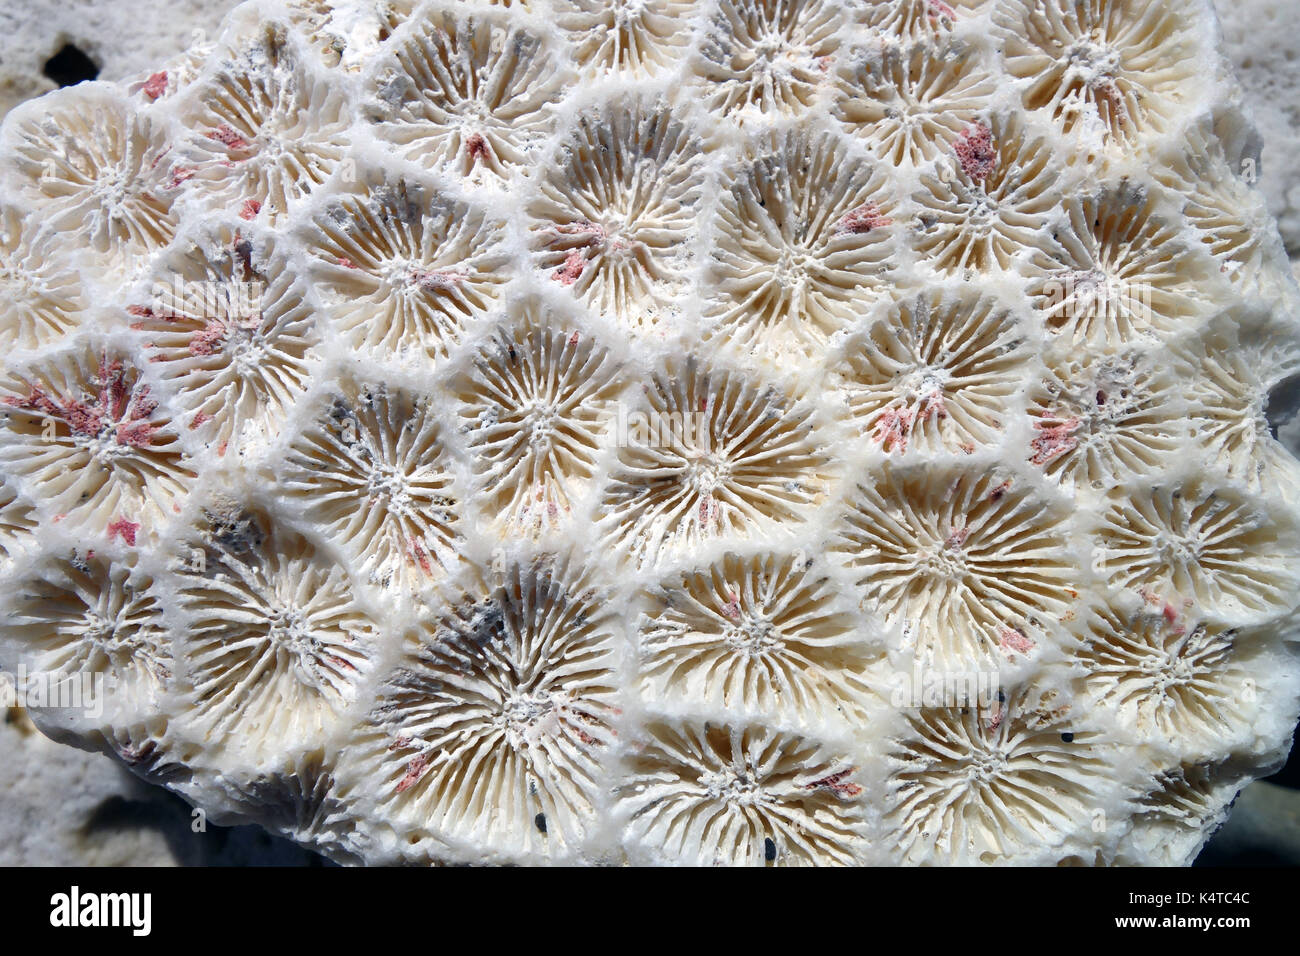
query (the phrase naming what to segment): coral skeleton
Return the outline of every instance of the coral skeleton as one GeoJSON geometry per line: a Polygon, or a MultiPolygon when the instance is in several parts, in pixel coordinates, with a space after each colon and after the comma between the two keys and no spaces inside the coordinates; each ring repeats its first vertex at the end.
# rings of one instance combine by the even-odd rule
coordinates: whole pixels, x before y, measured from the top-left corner
{"type": "Polygon", "coordinates": [[[347,864],[845,865],[1188,864],[1247,784],[1282,764],[1300,711],[1300,464],[1276,438],[1300,405],[1300,293],[1258,185],[1259,146],[1204,0],[249,0],[181,58],[120,84],[85,82],[15,108],[0,126],[0,670],[99,688],[102,706],[31,708],[46,735],[104,753],[222,822],[252,822],[347,864]]]}

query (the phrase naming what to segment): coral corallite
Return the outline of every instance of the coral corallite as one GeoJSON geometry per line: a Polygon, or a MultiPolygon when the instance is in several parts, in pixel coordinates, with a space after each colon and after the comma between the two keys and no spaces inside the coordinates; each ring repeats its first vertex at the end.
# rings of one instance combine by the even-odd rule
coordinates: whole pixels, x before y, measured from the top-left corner
{"type": "Polygon", "coordinates": [[[1300,365],[1300,295],[1254,180],[1253,138],[1218,47],[1210,0],[397,0],[253,0],[230,13],[215,41],[131,84],[84,83],[13,110],[0,137],[0,670],[101,686],[106,707],[31,710],[44,731],[107,753],[221,819],[252,820],[342,862],[743,865],[1188,863],[1242,786],[1280,764],[1300,708],[1300,465],[1275,438],[1300,365]]]}

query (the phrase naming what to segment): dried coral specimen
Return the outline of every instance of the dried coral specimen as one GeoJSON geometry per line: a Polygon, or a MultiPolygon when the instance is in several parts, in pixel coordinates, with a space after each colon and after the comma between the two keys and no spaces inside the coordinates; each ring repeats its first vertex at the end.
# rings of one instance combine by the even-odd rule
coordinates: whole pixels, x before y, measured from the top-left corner
{"type": "Polygon", "coordinates": [[[153,534],[185,496],[194,473],[180,445],[174,423],[151,395],[151,389],[136,370],[115,354],[106,350],[58,354],[29,368],[12,372],[0,385],[0,398],[5,404],[0,430],[0,464],[24,481],[31,494],[54,511],[56,519],[135,546],[138,533],[153,534]]]}
{"type": "Polygon", "coordinates": [[[1043,231],[1062,198],[1059,171],[1053,168],[1048,139],[1016,114],[995,117],[991,123],[980,119],[962,129],[949,155],[931,172],[921,172],[920,186],[912,196],[917,208],[913,225],[915,247],[936,269],[947,273],[1008,268],[1014,255],[1044,245],[1043,231]]]}
{"type": "Polygon", "coordinates": [[[1197,370],[1187,383],[1188,414],[1201,455],[1231,477],[1245,481],[1251,488],[1262,487],[1271,469],[1283,468],[1288,455],[1271,432],[1268,411],[1272,389],[1296,375],[1298,357],[1277,343],[1257,340],[1235,341],[1218,334],[1205,340],[1203,354],[1195,356],[1191,364],[1197,370]]]}
{"type": "Polygon", "coordinates": [[[616,368],[606,348],[578,331],[542,322],[534,315],[519,327],[503,329],[476,357],[474,373],[460,385],[462,429],[474,454],[483,487],[492,502],[492,511],[508,524],[523,528],[557,524],[567,518],[575,499],[596,475],[596,456],[614,410],[616,368]]]}
{"type": "Polygon", "coordinates": [[[329,66],[348,73],[358,72],[370,57],[374,56],[410,16],[416,4],[415,0],[366,0],[345,7],[330,0],[288,0],[286,6],[291,22],[304,36],[308,44],[329,66]]]}
{"type": "Polygon", "coordinates": [[[9,162],[17,169],[22,195],[45,213],[45,221],[55,228],[76,231],[96,257],[83,265],[107,269],[133,265],[172,239],[177,222],[172,207],[176,184],[168,155],[171,148],[164,127],[114,96],[97,91],[82,98],[68,97],[22,112],[21,120],[9,126],[9,162]]]}
{"type": "Polygon", "coordinates": [[[1031,490],[997,474],[966,469],[951,472],[888,468],[858,485],[834,548],[846,565],[856,571],[867,601],[907,645],[938,667],[972,668],[997,655],[1032,655],[1042,637],[1070,615],[1077,594],[1071,585],[1073,560],[1064,549],[1065,541],[1046,501],[1038,500],[1031,490]]]}
{"type": "Polygon", "coordinates": [[[1174,378],[1167,369],[1155,367],[1151,359],[1138,352],[1088,363],[1066,362],[1047,373],[1030,393],[1029,412],[1033,432],[1027,451],[1028,462],[1076,493],[1103,492],[1127,475],[1162,469],[1172,463],[1172,457],[1184,449],[1188,433],[1184,403],[1180,401],[1174,378]]]}
{"type": "Polygon", "coordinates": [[[1117,187],[1067,201],[1068,225],[1055,230],[1043,276],[1030,287],[1049,329],[1059,337],[1062,348],[1072,348],[1084,341],[1098,349],[1119,349],[1155,335],[1178,336],[1195,330],[1205,313],[1204,302],[1193,293],[1198,279],[1203,281],[1204,269],[1187,245],[1178,223],[1169,221],[1157,211],[1156,192],[1122,183],[1117,187]]]}
{"type": "Polygon", "coordinates": [[[36,657],[58,677],[129,675],[104,714],[36,707],[32,719],[51,736],[105,751],[223,823],[251,820],[342,862],[372,864],[1187,864],[1245,783],[1281,762],[1300,708],[1299,465],[1286,448],[1300,400],[1300,292],[1261,193],[1258,141],[1218,50],[1210,0],[249,0],[179,59],[124,84],[82,83],[7,114],[0,136],[0,678],[36,657]]]}
{"type": "Polygon", "coordinates": [[[361,858],[353,849],[356,833],[355,823],[345,802],[338,797],[335,779],[323,752],[317,751],[291,761],[281,770],[260,774],[252,779],[240,782],[234,801],[239,809],[290,835],[302,845],[325,845],[336,847],[341,858],[350,863],[359,863],[361,858]]]}
{"type": "Polygon", "coordinates": [[[437,577],[454,562],[457,543],[458,504],[440,426],[428,397],[380,385],[361,385],[345,382],[310,428],[299,435],[284,462],[280,486],[290,499],[301,503],[306,514],[352,556],[360,573],[385,587],[417,586],[437,577]]]}
{"type": "Polygon", "coordinates": [[[908,729],[896,739],[891,755],[891,806],[887,813],[901,857],[911,863],[990,863],[1019,851],[1029,854],[1048,852],[1073,832],[1093,826],[1098,791],[1106,789],[1108,764],[1097,734],[1074,729],[1073,714],[1029,688],[985,708],[925,708],[910,718],[908,729]]]}
{"type": "Polygon", "coordinates": [[[986,4],[987,0],[897,0],[868,0],[863,4],[865,22],[874,30],[897,38],[928,39],[938,37],[952,30],[957,23],[975,13],[986,4]]]}
{"type": "Polygon", "coordinates": [[[461,16],[445,12],[418,17],[412,30],[404,33],[393,55],[394,66],[379,78],[375,95],[381,106],[379,131],[408,159],[427,166],[443,165],[465,176],[481,168],[501,177],[527,163],[553,126],[562,80],[537,36],[513,25],[509,19],[479,15],[461,16]]]}
{"type": "Polygon", "coordinates": [[[1125,617],[1109,609],[1093,622],[1078,657],[1086,673],[1087,686],[1102,708],[1114,709],[1125,726],[1140,738],[1156,738],[1190,748],[1199,740],[1213,746],[1218,739],[1231,739],[1250,726],[1256,699],[1241,662],[1236,631],[1182,615],[1180,609],[1166,603],[1163,607],[1145,607],[1125,617]]]}
{"type": "Polygon", "coordinates": [[[564,0],[558,6],[557,23],[573,37],[576,45],[575,61],[591,71],[625,71],[640,75],[654,75],[684,53],[691,18],[698,6],[697,0],[564,0]]]}
{"type": "Polygon", "coordinates": [[[377,638],[375,626],[358,602],[346,572],[295,532],[268,525],[261,516],[222,513],[210,515],[205,529],[179,557],[179,608],[188,623],[175,651],[194,720],[205,738],[220,740],[231,749],[247,751],[257,758],[316,743],[333,728],[356,697],[358,684],[370,668],[377,638]]]}
{"type": "Polygon", "coordinates": [[[836,712],[861,713],[861,702],[868,693],[863,675],[875,654],[854,626],[853,616],[835,605],[832,584],[811,559],[798,555],[767,554],[746,558],[733,553],[706,569],[685,573],[654,588],[641,625],[639,643],[643,692],[648,699],[704,700],[718,706],[741,708],[754,712],[790,716],[812,724],[836,716],[836,712]]]}
{"type": "Polygon", "coordinates": [[[171,749],[164,740],[168,729],[167,720],[155,717],[110,728],[105,735],[105,741],[113,754],[134,773],[151,782],[166,785],[179,783],[192,775],[185,761],[193,758],[193,751],[186,748],[171,749]]]}
{"type": "Polygon", "coordinates": [[[868,164],[854,165],[851,172],[839,176],[836,172],[855,160],[830,134],[812,135],[803,130],[765,138],[757,156],[723,197],[720,210],[718,248],[712,259],[713,281],[720,294],[710,309],[724,336],[739,343],[806,352],[824,344],[828,336],[847,325],[863,301],[884,284],[889,270],[894,203],[885,175],[868,164]]]}
{"type": "Polygon", "coordinates": [[[760,390],[733,372],[710,372],[693,361],[658,372],[647,388],[645,409],[629,427],[602,499],[608,533],[640,563],[651,564],[693,548],[711,537],[747,538],[773,530],[774,525],[804,519],[827,488],[826,457],[818,446],[811,409],[773,388],[760,390]]]}
{"type": "Polygon", "coordinates": [[[1198,69],[1195,42],[1188,34],[1186,22],[1170,4],[1128,0],[1009,0],[996,9],[995,18],[1005,50],[1007,72],[1023,81],[1023,101],[1028,110],[1043,110],[1061,123],[1063,130],[1123,143],[1164,127],[1185,95],[1184,88],[1198,69]]]}
{"type": "Polygon", "coordinates": [[[461,334],[465,324],[491,308],[506,277],[501,273],[502,255],[496,247],[499,225],[477,207],[434,192],[420,183],[400,179],[366,189],[363,193],[334,198],[313,221],[305,237],[315,273],[341,331],[354,342],[382,352],[428,356],[445,355],[461,334]]]}
{"type": "Polygon", "coordinates": [[[129,306],[133,328],[141,333],[150,364],[169,389],[176,408],[181,409],[184,428],[209,440],[222,456],[234,445],[238,452],[274,437],[283,419],[311,378],[312,348],[319,337],[311,307],[303,299],[304,283],[288,270],[272,239],[251,238],[224,230],[174,250],[157,274],[148,303],[129,306]]]}
{"type": "Polygon", "coordinates": [[[720,0],[717,12],[700,47],[701,71],[711,108],[717,114],[757,115],[798,113],[814,104],[825,82],[826,73],[839,44],[838,31],[841,25],[836,6],[826,0],[720,0]]]}
{"type": "Polygon", "coordinates": [[[278,36],[269,36],[260,43],[232,53],[219,70],[193,98],[192,137],[187,147],[188,156],[175,178],[195,181],[214,191],[212,202],[249,221],[261,215],[274,223],[330,176],[346,155],[350,128],[343,95],[297,61],[278,36]]]}
{"type": "Polygon", "coordinates": [[[0,208],[0,320],[0,348],[38,348],[51,343],[76,328],[84,321],[85,303],[78,275],[59,260],[52,250],[54,239],[51,233],[37,234],[35,225],[25,219],[15,207],[0,208]]]}
{"type": "Polygon", "coordinates": [[[1193,829],[1199,827],[1200,819],[1213,815],[1216,809],[1214,805],[1214,784],[1212,768],[1203,765],[1186,764],[1160,773],[1158,779],[1158,785],[1140,799],[1144,817],[1190,823],[1193,829]]]}
{"type": "Polygon", "coordinates": [[[1141,858],[1144,853],[1161,862],[1180,859],[1187,854],[1189,846],[1194,850],[1203,841],[1205,831],[1215,829],[1223,822],[1229,802],[1237,790],[1239,779],[1222,764],[1189,762],[1156,772],[1154,785],[1137,799],[1137,809],[1134,815],[1135,850],[1129,859],[1120,859],[1122,863],[1141,858]]]}
{"type": "Polygon", "coordinates": [[[1153,171],[1157,179],[1181,199],[1182,213],[1195,228],[1195,236],[1213,256],[1221,273],[1250,294],[1276,294],[1277,280],[1270,265],[1278,262],[1280,251],[1276,238],[1250,224],[1261,214],[1262,199],[1258,191],[1260,159],[1246,148],[1250,133],[1228,129],[1220,133],[1218,126],[1228,126],[1226,120],[1205,117],[1192,124],[1177,156],[1169,164],[1153,171]]]}
{"type": "Polygon", "coordinates": [[[3,638],[15,645],[31,670],[60,676],[97,675],[106,682],[91,692],[100,694],[99,706],[125,700],[139,708],[157,700],[172,674],[171,641],[161,616],[162,606],[147,576],[132,574],[129,569],[101,558],[74,556],[59,560],[40,575],[20,583],[16,605],[4,627],[3,638]]]}
{"type": "Polygon", "coordinates": [[[856,781],[856,767],[810,740],[757,726],[663,723],[647,726],[647,738],[634,753],[629,781],[622,788],[622,812],[628,816],[631,839],[647,858],[690,865],[850,865],[857,862],[863,843],[859,830],[865,789],[856,781]]]}
{"type": "Polygon", "coordinates": [[[523,563],[509,563],[487,581],[443,591],[439,611],[404,648],[402,660],[385,685],[357,743],[359,771],[393,813],[417,819],[443,839],[471,841],[494,850],[545,854],[571,850],[591,824],[605,775],[598,754],[611,740],[616,658],[614,617],[587,572],[562,558],[542,556],[523,563]]]}
{"type": "Polygon", "coordinates": [[[694,235],[700,188],[700,146],[688,126],[663,109],[634,104],[629,107],[611,107],[594,116],[581,115],[546,178],[540,183],[540,195],[530,206],[537,266],[596,310],[613,316],[631,328],[647,323],[681,285],[685,246],[694,235]]]}
{"type": "Polygon", "coordinates": [[[881,159],[897,166],[905,164],[916,166],[948,153],[965,129],[978,121],[994,90],[995,81],[974,50],[957,45],[937,49],[925,44],[906,46],[880,44],[854,51],[836,73],[837,93],[834,115],[852,135],[868,143],[881,159]]]}
{"type": "Polygon", "coordinates": [[[865,436],[887,453],[940,448],[968,453],[999,438],[1015,394],[1023,385],[1025,361],[1023,319],[992,298],[958,290],[936,290],[896,304],[874,320],[864,335],[848,340],[842,387],[849,414],[865,436]]]}
{"type": "Polygon", "coordinates": [[[1293,526],[1268,516],[1265,503],[1244,500],[1232,491],[1193,486],[1159,486],[1140,490],[1114,501],[1104,516],[1100,536],[1101,557],[1110,585],[1156,594],[1167,600],[1189,600],[1207,611],[1235,619],[1273,612],[1295,586],[1295,575],[1286,556],[1295,533],[1293,526]]]}

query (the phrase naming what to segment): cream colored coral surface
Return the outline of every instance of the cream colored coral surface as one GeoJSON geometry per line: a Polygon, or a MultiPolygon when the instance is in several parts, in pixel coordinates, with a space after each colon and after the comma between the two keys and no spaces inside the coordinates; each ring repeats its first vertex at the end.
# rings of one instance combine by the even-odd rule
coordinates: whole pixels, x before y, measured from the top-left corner
{"type": "Polygon", "coordinates": [[[218,36],[135,82],[72,87],[14,109],[0,131],[0,668],[40,687],[80,679],[102,705],[31,709],[47,734],[108,753],[221,820],[254,821],[341,861],[721,864],[1184,863],[1193,857],[1239,789],[1283,759],[1300,704],[1294,613],[1300,605],[1300,466],[1274,439],[1278,400],[1300,370],[1299,293],[1256,184],[1258,162],[1209,3],[1130,0],[660,0],[407,3],[256,0],[233,11],[218,36]]]}

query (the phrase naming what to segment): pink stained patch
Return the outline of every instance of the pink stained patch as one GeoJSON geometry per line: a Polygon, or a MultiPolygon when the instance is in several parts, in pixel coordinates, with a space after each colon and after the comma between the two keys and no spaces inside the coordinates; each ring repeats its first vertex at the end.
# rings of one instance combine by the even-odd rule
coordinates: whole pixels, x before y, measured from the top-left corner
{"type": "MultiPolygon", "coordinates": [[[[146,306],[130,305],[126,311],[132,316],[143,319],[161,320],[165,322],[176,322],[183,317],[173,313],[159,313],[146,306]]],[[[146,323],[138,322],[130,325],[133,330],[141,330],[146,328],[146,323]]],[[[153,343],[146,343],[143,348],[150,349],[158,347],[153,343]]]]}
{"type": "MultiPolygon", "coordinates": [[[[106,389],[109,414],[115,419],[119,419],[127,412],[127,405],[131,398],[131,390],[126,382],[125,372],[121,360],[115,360],[105,366],[102,362],[99,372],[101,395],[101,401],[106,389]]],[[[141,391],[141,397],[148,402],[148,388],[146,385],[141,391]]]]}
{"type": "Polygon", "coordinates": [[[1041,422],[1037,422],[1034,427],[1040,433],[1031,440],[1032,455],[1030,459],[1031,464],[1038,466],[1046,465],[1077,447],[1079,441],[1074,435],[1080,424],[1078,418],[1071,418],[1056,425],[1048,426],[1041,422]]]}
{"type": "Polygon", "coordinates": [[[157,407],[157,402],[149,397],[150,389],[149,385],[143,385],[133,394],[129,407],[125,409],[125,421],[120,413],[116,416],[119,420],[114,436],[116,441],[120,444],[138,448],[144,448],[151,444],[157,427],[148,420],[157,407]]]}
{"type": "Polygon", "coordinates": [[[210,320],[203,329],[192,335],[188,351],[194,356],[206,356],[214,354],[218,349],[228,330],[225,324],[218,320],[210,320]]]}
{"type": "Polygon", "coordinates": [[[157,427],[146,421],[120,424],[116,433],[116,440],[121,444],[139,448],[146,448],[151,444],[157,427]]]}
{"type": "Polygon", "coordinates": [[[212,418],[212,416],[202,411],[198,411],[194,416],[191,421],[189,426],[192,431],[199,428],[212,418]]]}
{"type": "Polygon", "coordinates": [[[729,592],[728,597],[728,601],[721,609],[722,614],[730,620],[735,621],[739,620],[741,615],[738,596],[733,592],[729,592]]]}
{"type": "Polygon", "coordinates": [[[577,248],[569,251],[563,265],[552,274],[553,278],[566,286],[573,285],[582,275],[585,269],[586,262],[581,252],[577,248]]]}
{"type": "Polygon", "coordinates": [[[956,20],[957,16],[956,11],[948,4],[939,0],[928,0],[927,7],[927,15],[932,20],[943,18],[951,20],[956,20]]]}
{"type": "Polygon", "coordinates": [[[481,134],[475,133],[466,139],[466,149],[472,163],[482,161],[486,161],[490,159],[490,151],[486,140],[481,134]]]}
{"type": "Polygon", "coordinates": [[[220,142],[228,148],[234,150],[246,149],[249,144],[242,136],[229,126],[223,123],[214,130],[210,131],[206,134],[207,138],[220,142]]]}
{"type": "Polygon", "coordinates": [[[1107,103],[1110,107],[1115,123],[1122,127],[1129,125],[1130,114],[1123,94],[1112,77],[1100,83],[1096,84],[1093,88],[1098,98],[1107,103]]]}
{"type": "Polygon", "coordinates": [[[449,271],[416,271],[411,274],[412,279],[423,291],[446,291],[467,280],[469,276],[463,272],[449,271]]]}
{"type": "Polygon", "coordinates": [[[96,406],[80,401],[68,402],[66,406],[47,396],[41,387],[35,385],[30,388],[28,396],[24,398],[13,396],[6,398],[7,405],[33,411],[38,411],[49,417],[65,422],[74,434],[90,438],[100,433],[102,425],[102,410],[96,406]]]}
{"type": "Polygon", "coordinates": [[[838,221],[837,230],[842,233],[864,234],[893,224],[893,220],[882,214],[876,203],[869,201],[852,210],[838,221]]]}
{"type": "Polygon", "coordinates": [[[941,421],[947,419],[948,414],[942,391],[936,390],[929,393],[922,402],[916,417],[917,422],[926,422],[933,418],[941,421]]]}
{"type": "Polygon", "coordinates": [[[996,160],[996,152],[990,127],[983,123],[975,123],[963,130],[954,148],[962,170],[972,182],[982,183],[994,172],[996,160]]]}
{"type": "Polygon", "coordinates": [[[261,202],[255,199],[246,199],[242,205],[239,214],[240,218],[246,221],[251,221],[257,216],[261,209],[261,202]]]}
{"type": "Polygon", "coordinates": [[[411,536],[410,541],[412,556],[419,567],[424,574],[428,575],[432,574],[432,565],[428,553],[416,537],[411,536]]]}
{"type": "Polygon", "coordinates": [[[4,401],[10,406],[38,412],[45,416],[65,423],[73,434],[89,438],[99,436],[109,429],[114,441],[135,447],[145,447],[152,441],[156,426],[147,421],[158,406],[149,396],[149,386],[132,387],[127,384],[127,374],[120,360],[109,361],[104,357],[97,374],[96,392],[93,399],[62,400],[48,394],[38,385],[31,386],[27,398],[9,397],[4,401]]]}
{"type": "Polygon", "coordinates": [[[996,732],[1005,718],[1005,710],[1000,703],[991,715],[988,721],[988,731],[992,733],[996,732]]]}
{"type": "Polygon", "coordinates": [[[709,520],[714,504],[712,497],[706,494],[699,502],[698,513],[698,520],[700,525],[706,524],[709,520]]]}
{"type": "Polygon", "coordinates": [[[968,527],[961,527],[953,530],[945,540],[945,548],[952,550],[960,549],[968,539],[970,532],[968,527]]]}
{"type": "Polygon", "coordinates": [[[1004,626],[999,629],[1000,645],[1004,652],[1015,652],[1027,655],[1035,648],[1036,643],[1017,629],[1004,626]]]}
{"type": "Polygon", "coordinates": [[[860,796],[863,792],[863,786],[846,780],[853,772],[855,768],[850,768],[845,770],[832,774],[806,785],[804,789],[828,789],[842,799],[851,799],[860,796]]]}
{"type": "Polygon", "coordinates": [[[419,754],[409,762],[406,773],[396,787],[396,792],[400,794],[409,789],[417,783],[427,768],[428,764],[428,757],[423,754],[419,754]]]}
{"type": "Polygon", "coordinates": [[[880,417],[872,437],[881,445],[882,449],[889,452],[895,451],[906,453],[909,438],[917,413],[911,409],[894,407],[886,410],[880,417]]]}
{"type": "Polygon", "coordinates": [[[107,529],[110,541],[118,535],[129,546],[135,546],[137,533],[140,527],[140,523],[132,522],[125,518],[119,518],[108,525],[107,529]]]}
{"type": "Polygon", "coordinates": [[[156,100],[162,96],[166,91],[168,80],[168,73],[165,71],[160,71],[151,75],[146,81],[142,88],[143,93],[151,100],[156,100]]]}

